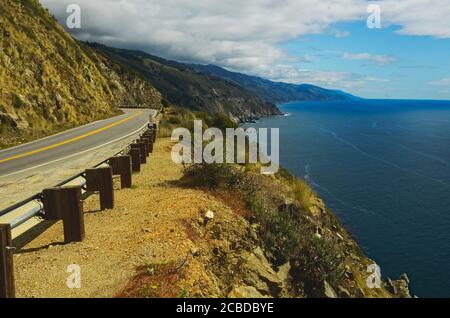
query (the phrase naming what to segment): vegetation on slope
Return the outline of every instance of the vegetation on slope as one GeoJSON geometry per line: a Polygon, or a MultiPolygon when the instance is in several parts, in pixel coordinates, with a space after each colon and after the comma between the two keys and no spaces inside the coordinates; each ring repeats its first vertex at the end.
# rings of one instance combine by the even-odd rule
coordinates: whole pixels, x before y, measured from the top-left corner
{"type": "Polygon", "coordinates": [[[282,114],[275,105],[264,101],[251,92],[236,84],[215,76],[210,76],[202,74],[185,64],[167,60],[138,51],[111,48],[98,44],[90,43],[92,47],[102,52],[111,59],[137,71],[161,92],[163,96],[169,103],[195,111],[200,111],[215,114],[223,113],[236,120],[248,120],[257,117],[282,114]]]}
{"type": "MultiPolygon", "coordinates": [[[[370,274],[367,270],[374,262],[367,258],[356,243],[342,226],[338,220],[306,182],[296,177],[283,168],[274,176],[261,175],[257,164],[194,164],[186,167],[183,182],[185,186],[201,188],[221,198],[232,198],[233,206],[242,211],[247,211],[243,216],[258,229],[258,237],[267,257],[275,269],[289,263],[289,284],[284,292],[291,297],[329,297],[333,295],[340,297],[408,297],[409,293],[404,281],[384,283],[380,288],[370,289],[366,282],[370,274]],[[399,286],[396,293],[388,292],[388,284],[399,286]]],[[[175,111],[168,111],[161,127],[171,126],[167,122],[175,121],[180,115],[175,111]]],[[[180,123],[185,124],[190,120],[201,118],[201,114],[183,113],[180,123]]],[[[222,121],[224,125],[217,128],[225,129],[227,124],[222,121]]]]}
{"type": "Polygon", "coordinates": [[[71,127],[119,113],[118,106],[139,104],[143,105],[159,103],[160,96],[149,84],[121,66],[113,64],[97,53],[88,51],[68,34],[44,8],[35,0],[1,0],[0,6],[0,147],[12,145],[23,141],[38,138],[71,127]]]}
{"type": "Polygon", "coordinates": [[[224,69],[213,65],[192,65],[195,69],[205,74],[218,76],[240,85],[258,96],[264,100],[273,103],[281,103],[295,101],[312,101],[335,100],[353,100],[358,98],[342,91],[326,89],[316,86],[308,84],[295,84],[280,82],[275,82],[258,77],[230,71],[224,69]]]}

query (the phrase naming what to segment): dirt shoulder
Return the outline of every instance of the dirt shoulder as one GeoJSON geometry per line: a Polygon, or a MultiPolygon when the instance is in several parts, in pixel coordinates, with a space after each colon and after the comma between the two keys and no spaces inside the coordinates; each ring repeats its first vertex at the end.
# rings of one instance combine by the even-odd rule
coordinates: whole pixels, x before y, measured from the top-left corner
{"type": "MultiPolygon", "coordinates": [[[[86,237],[84,242],[66,245],[62,244],[63,240],[62,223],[48,224],[49,228],[43,233],[24,247],[16,251],[14,261],[17,292],[17,297],[93,297],[138,296],[148,288],[153,292],[141,296],[190,296],[205,297],[224,296],[227,291],[221,290],[221,280],[210,274],[219,269],[211,264],[209,256],[202,256],[203,251],[214,251],[218,254],[230,249],[231,243],[219,232],[236,233],[234,240],[238,240],[243,234],[235,231],[246,231],[249,227],[245,220],[239,217],[222,201],[200,190],[188,189],[178,186],[176,182],[182,175],[182,167],[174,164],[170,158],[171,143],[167,138],[156,143],[154,152],[140,174],[133,175],[134,188],[115,191],[116,206],[113,210],[98,212],[99,205],[97,196],[90,197],[85,204],[85,217],[86,237]],[[145,284],[133,279],[141,267],[148,271],[160,270],[162,265],[175,271],[176,277],[163,286],[145,284]],[[68,289],[65,282],[70,274],[65,271],[70,264],[78,264],[81,268],[81,289],[68,289]],[[214,216],[208,215],[213,220],[208,224],[207,211],[213,212],[214,216]],[[222,227],[228,227],[229,231],[222,231],[222,227]]],[[[172,278],[166,273],[163,281],[172,278]]],[[[238,243],[234,243],[233,249],[240,248],[238,243]]]]}

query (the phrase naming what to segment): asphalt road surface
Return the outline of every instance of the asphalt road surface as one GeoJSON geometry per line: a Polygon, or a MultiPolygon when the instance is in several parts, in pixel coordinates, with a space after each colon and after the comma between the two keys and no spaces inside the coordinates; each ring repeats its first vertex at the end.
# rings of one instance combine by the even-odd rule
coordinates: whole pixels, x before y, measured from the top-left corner
{"type": "Polygon", "coordinates": [[[50,163],[62,162],[67,158],[72,158],[87,152],[97,149],[101,149],[102,146],[110,144],[135,132],[145,125],[147,121],[156,114],[156,110],[144,109],[137,110],[124,110],[124,114],[119,116],[95,122],[48,137],[12,148],[7,149],[0,151],[0,179],[7,178],[11,181],[16,177],[22,176],[25,171],[45,171],[50,163]]]}

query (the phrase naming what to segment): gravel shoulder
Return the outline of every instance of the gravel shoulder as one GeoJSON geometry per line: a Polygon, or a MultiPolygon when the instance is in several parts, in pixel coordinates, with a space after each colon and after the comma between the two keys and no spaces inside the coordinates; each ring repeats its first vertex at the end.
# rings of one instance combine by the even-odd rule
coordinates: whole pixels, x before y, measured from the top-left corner
{"type": "MultiPolygon", "coordinates": [[[[171,141],[165,138],[156,143],[154,152],[140,174],[133,175],[134,188],[115,191],[116,206],[113,210],[98,212],[99,205],[97,196],[90,197],[85,204],[85,218],[86,238],[84,242],[66,245],[62,244],[63,240],[62,222],[50,225],[47,230],[22,248],[17,250],[14,259],[17,297],[112,297],[122,289],[136,273],[136,268],[145,264],[162,264],[170,262],[183,262],[194,246],[185,229],[184,220],[198,217],[201,212],[209,209],[230,211],[230,209],[213,197],[200,190],[180,188],[174,182],[182,176],[182,167],[174,164],[170,159],[171,141]],[[70,289],[65,285],[70,273],[65,272],[70,264],[78,264],[81,268],[81,289],[70,289]]],[[[193,263],[188,266],[200,266],[193,263]]]]}

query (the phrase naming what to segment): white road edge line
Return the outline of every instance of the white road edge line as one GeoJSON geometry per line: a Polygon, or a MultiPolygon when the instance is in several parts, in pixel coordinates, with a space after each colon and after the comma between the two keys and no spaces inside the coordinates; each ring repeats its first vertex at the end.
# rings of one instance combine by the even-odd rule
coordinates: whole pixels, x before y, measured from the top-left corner
{"type": "Polygon", "coordinates": [[[6,175],[0,176],[0,180],[11,176],[17,174],[42,167],[51,164],[76,156],[104,147],[108,145],[116,142],[131,136],[137,133],[146,127],[149,123],[149,121],[148,120],[145,124],[135,131],[125,136],[116,139],[101,145],[95,147],[90,149],[85,150],[81,152],[77,153],[61,158],[42,164],[24,169],[19,171],[14,172],[6,175]]]}

